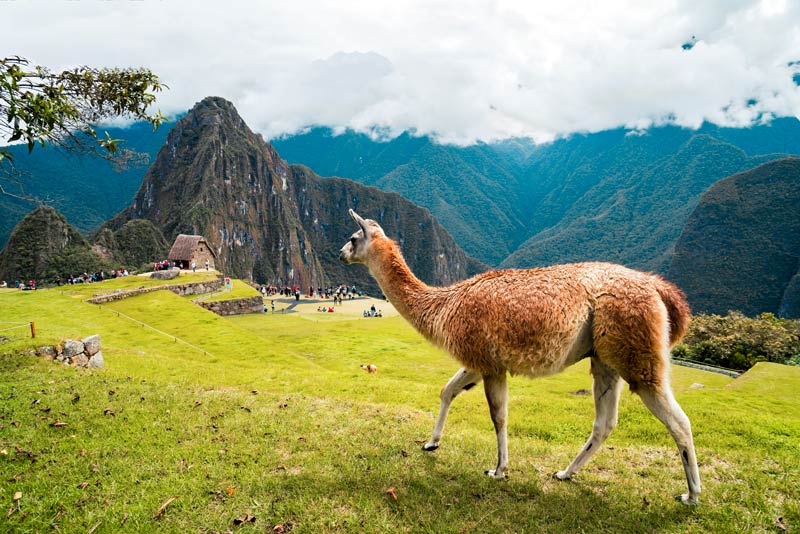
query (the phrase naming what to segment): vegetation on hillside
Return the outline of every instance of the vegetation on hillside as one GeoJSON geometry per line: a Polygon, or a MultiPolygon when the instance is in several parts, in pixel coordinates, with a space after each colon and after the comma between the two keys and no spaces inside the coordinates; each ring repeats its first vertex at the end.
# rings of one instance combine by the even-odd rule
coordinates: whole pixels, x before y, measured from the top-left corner
{"type": "Polygon", "coordinates": [[[112,138],[124,138],[126,148],[137,153],[140,158],[137,163],[122,169],[116,169],[114,163],[102,158],[71,155],[59,150],[36,150],[29,155],[26,147],[17,144],[6,148],[13,155],[17,176],[10,176],[0,172],[0,182],[11,195],[0,195],[0,249],[4,246],[13,228],[36,204],[24,199],[34,198],[57,209],[79,230],[87,235],[128,205],[140,185],[150,161],[155,158],[173,124],[168,122],[154,132],[149,124],[138,122],[123,128],[106,128],[112,138]]]}
{"type": "Polygon", "coordinates": [[[18,280],[27,283],[29,279],[41,284],[44,280],[51,281],[57,276],[61,276],[65,281],[68,275],[98,270],[101,265],[101,259],[93,253],[89,244],[83,236],[67,222],[63,216],[50,207],[42,206],[27,215],[15,228],[5,248],[0,253],[0,279],[11,283],[18,280]]]}
{"type": "Polygon", "coordinates": [[[139,268],[150,268],[154,262],[166,259],[170,246],[159,229],[151,221],[140,219],[133,219],[124,224],[120,229],[115,232],[113,241],[115,245],[114,252],[115,259],[121,263],[139,268]]]}
{"type": "Polygon", "coordinates": [[[800,120],[789,118],[744,130],[705,125],[696,131],[667,126],[636,133],[621,129],[571,137],[535,147],[523,141],[460,148],[435,144],[429,139],[404,135],[387,142],[376,142],[365,135],[352,132],[336,135],[320,127],[301,135],[274,140],[273,144],[288,161],[307,165],[323,176],[341,176],[399,193],[431,211],[469,254],[491,265],[526,267],[591,259],[621,262],[630,266],[663,272],[668,268],[673,245],[700,194],[716,180],[786,154],[800,154],[800,120]]]}
{"type": "Polygon", "coordinates": [[[748,315],[769,312],[788,317],[800,317],[800,233],[800,158],[785,158],[767,163],[756,168],[718,181],[704,193],[697,207],[689,218],[677,243],[668,276],[685,291],[694,311],[723,314],[729,310],[738,310],[748,315]]]}
{"type": "Polygon", "coordinates": [[[739,312],[731,312],[724,316],[700,314],[693,317],[688,333],[681,343],[673,351],[673,358],[686,359],[737,370],[748,370],[759,362],[771,362],[794,365],[800,365],[800,320],[791,320],[781,319],[770,313],[764,313],[756,317],[748,317],[739,312]]]}

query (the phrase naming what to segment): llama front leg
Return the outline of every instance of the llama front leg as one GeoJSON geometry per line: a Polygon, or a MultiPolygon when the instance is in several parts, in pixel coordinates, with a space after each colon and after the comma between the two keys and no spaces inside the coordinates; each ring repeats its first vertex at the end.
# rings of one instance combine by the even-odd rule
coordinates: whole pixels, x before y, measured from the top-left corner
{"type": "Polygon", "coordinates": [[[637,392],[647,407],[667,428],[678,446],[688,485],[688,493],[675,497],[686,505],[698,505],[701,488],[700,477],[689,419],[675,399],[669,387],[664,387],[659,390],[642,388],[637,392]]]}
{"type": "Polygon", "coordinates": [[[505,373],[498,375],[486,375],[483,377],[484,381],[484,388],[497,438],[498,461],[495,469],[486,471],[486,474],[498,479],[504,478],[508,462],[507,430],[508,396],[507,378],[505,373]]]}
{"type": "Polygon", "coordinates": [[[565,480],[571,478],[590,458],[599,448],[617,424],[618,416],[618,403],[623,384],[618,373],[594,357],[592,361],[591,370],[594,378],[593,383],[593,392],[596,414],[591,436],[573,461],[566,469],[555,473],[554,477],[560,480],[565,480]]]}
{"type": "Polygon", "coordinates": [[[431,439],[423,445],[422,449],[426,451],[432,451],[437,449],[443,434],[445,422],[452,402],[459,394],[470,389],[479,383],[483,379],[482,374],[462,368],[451,378],[441,392],[441,404],[431,439]]]}

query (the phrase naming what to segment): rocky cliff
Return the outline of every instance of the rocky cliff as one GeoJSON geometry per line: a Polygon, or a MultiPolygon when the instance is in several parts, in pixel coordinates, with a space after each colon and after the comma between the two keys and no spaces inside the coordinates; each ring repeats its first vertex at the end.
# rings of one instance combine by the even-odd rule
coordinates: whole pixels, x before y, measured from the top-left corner
{"type": "Polygon", "coordinates": [[[426,282],[437,284],[450,283],[480,269],[480,265],[468,258],[430,213],[395,194],[390,194],[346,180],[320,178],[307,168],[288,165],[268,143],[248,128],[231,103],[221,98],[209,97],[200,102],[174,126],[130,206],[105,224],[115,230],[131,219],[147,219],[161,229],[169,242],[179,233],[204,235],[215,249],[221,269],[233,276],[273,284],[296,284],[302,287],[351,283],[376,291],[376,286],[365,269],[343,269],[338,260],[338,251],[355,228],[346,211],[353,207],[365,217],[374,218],[384,225],[389,235],[401,240],[412,268],[426,282]]]}

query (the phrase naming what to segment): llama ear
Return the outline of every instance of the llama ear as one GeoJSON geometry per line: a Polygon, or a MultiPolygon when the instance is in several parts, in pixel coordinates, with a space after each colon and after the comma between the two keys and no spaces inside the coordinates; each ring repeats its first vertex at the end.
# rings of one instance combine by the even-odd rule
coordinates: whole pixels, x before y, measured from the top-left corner
{"type": "Polygon", "coordinates": [[[349,214],[359,226],[362,230],[365,236],[367,235],[367,225],[366,221],[357,214],[353,209],[349,209],[349,214]]]}

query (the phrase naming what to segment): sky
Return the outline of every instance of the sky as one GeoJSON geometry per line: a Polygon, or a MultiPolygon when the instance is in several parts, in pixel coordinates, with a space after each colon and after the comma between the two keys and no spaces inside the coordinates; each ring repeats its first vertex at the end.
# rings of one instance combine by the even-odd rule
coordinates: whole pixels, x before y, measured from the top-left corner
{"type": "Polygon", "coordinates": [[[654,125],[675,124],[695,129],[705,121],[727,126],[745,126],[783,116],[800,117],[800,62],[800,30],[800,2],[794,0],[552,1],[395,0],[391,1],[217,0],[0,0],[0,56],[19,55],[55,71],[81,65],[116,67],[144,66],[155,72],[170,89],[158,95],[157,107],[167,114],[183,112],[207,95],[221,96],[233,102],[248,125],[269,139],[302,131],[314,125],[391,137],[405,131],[460,145],[524,136],[543,143],[558,137],[622,127],[638,132],[654,125]]]}

